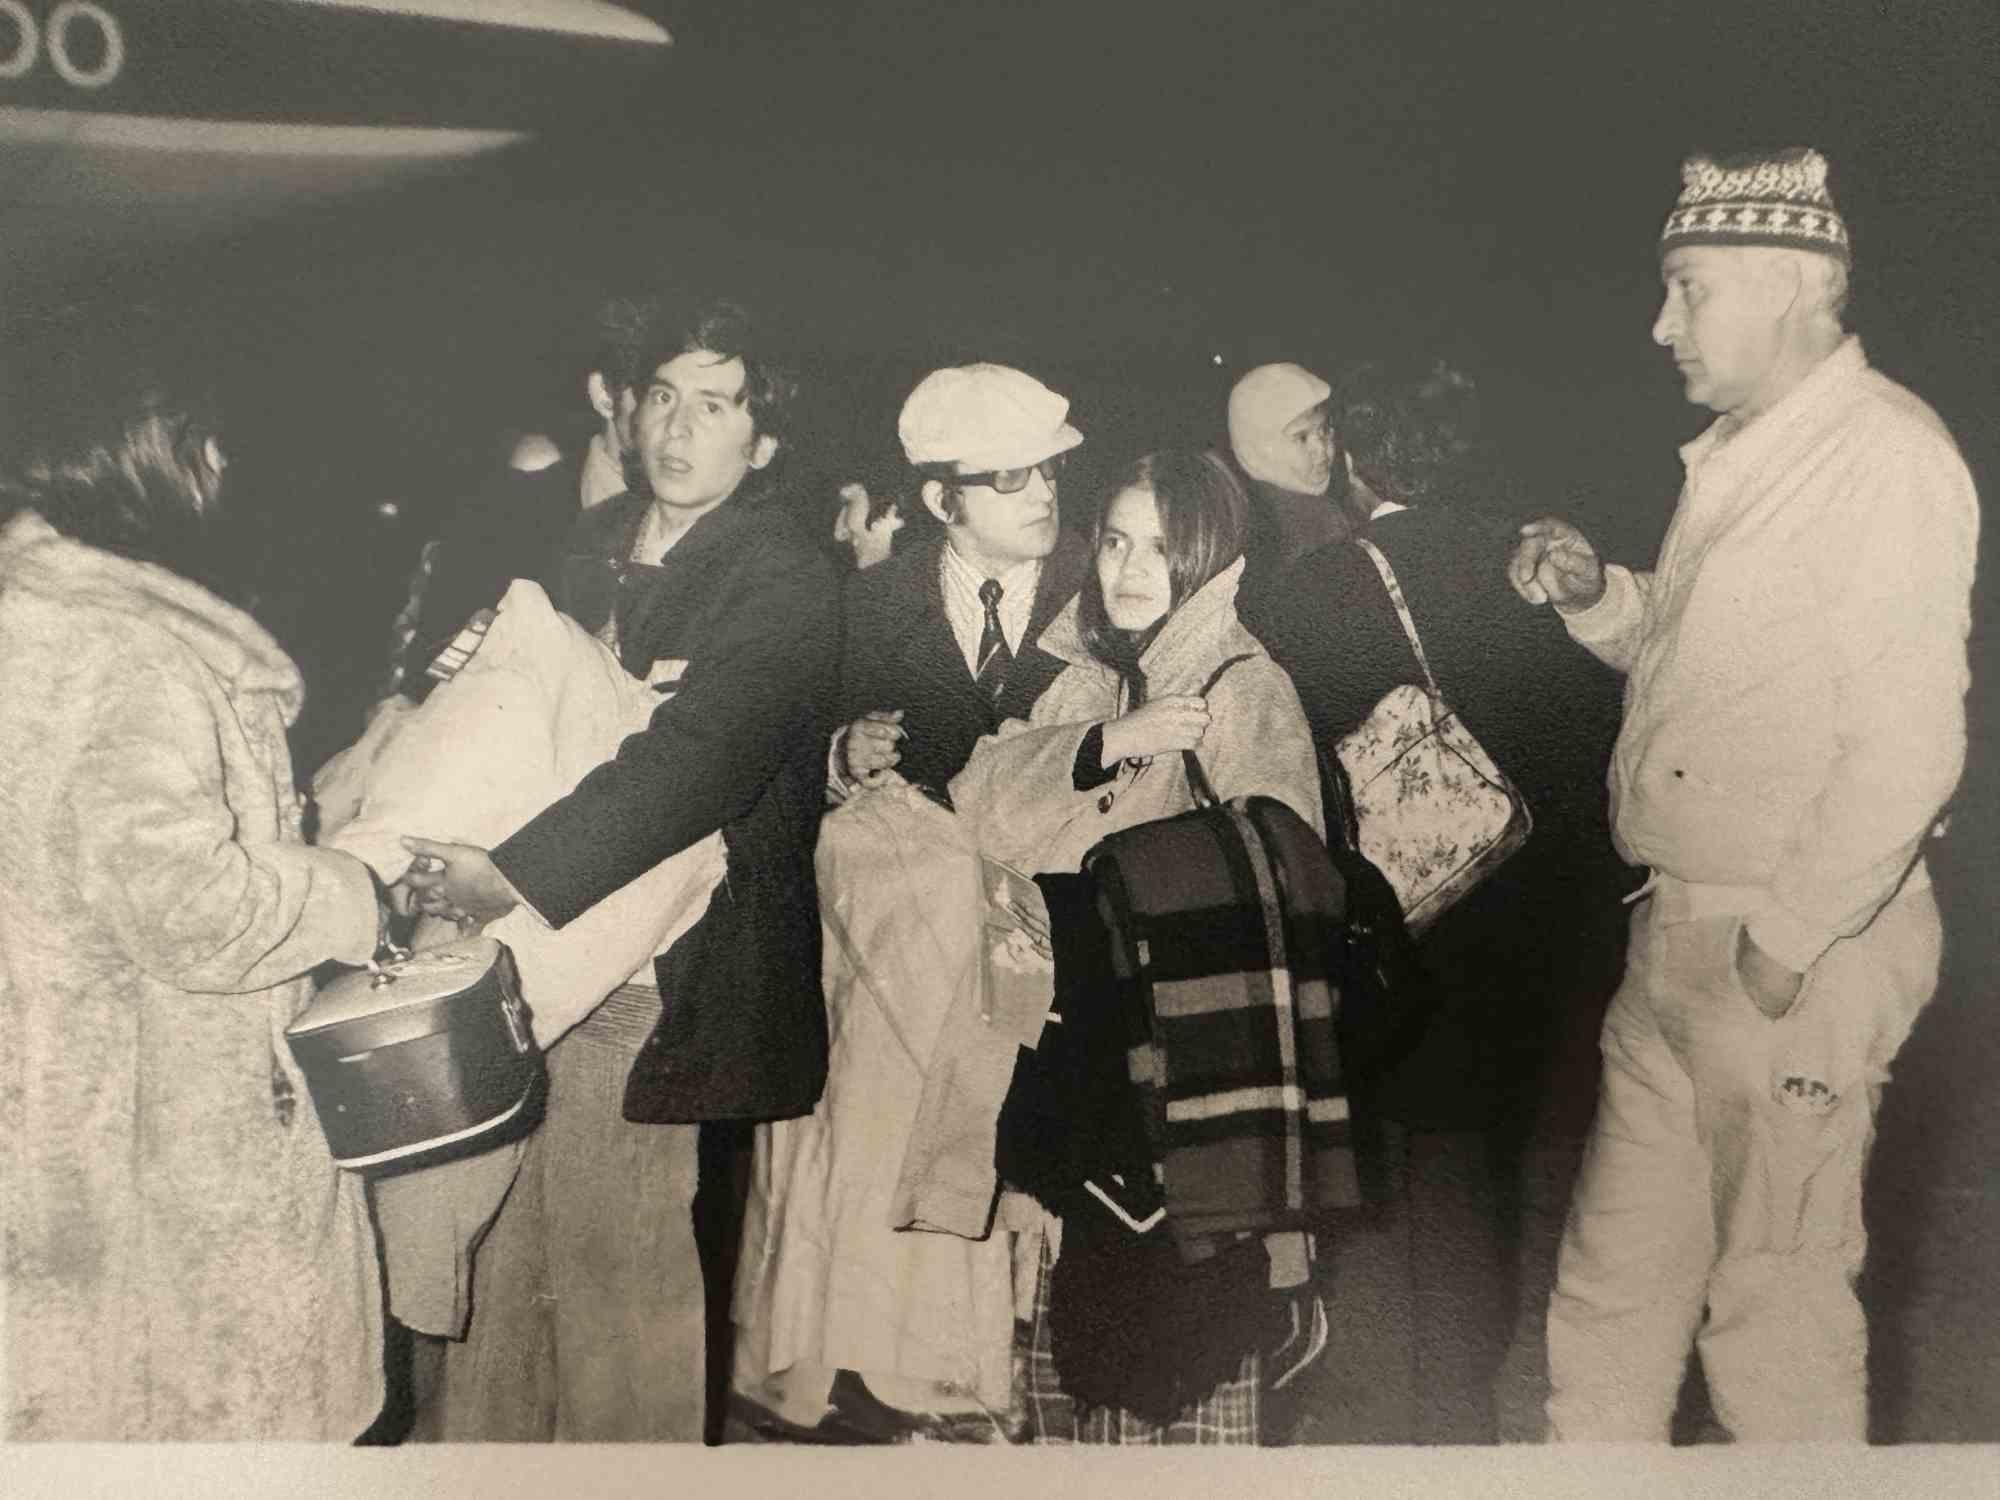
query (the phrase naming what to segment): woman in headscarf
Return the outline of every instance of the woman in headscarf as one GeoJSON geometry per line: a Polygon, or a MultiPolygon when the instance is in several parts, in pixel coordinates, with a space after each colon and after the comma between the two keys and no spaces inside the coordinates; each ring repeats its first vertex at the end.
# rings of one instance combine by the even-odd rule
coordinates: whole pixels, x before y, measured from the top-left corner
{"type": "Polygon", "coordinates": [[[225,595],[217,529],[224,466],[213,413],[147,374],[129,347],[93,363],[72,344],[25,430],[27,455],[0,484],[0,935],[0,1195],[8,1213],[5,1437],[11,1440],[354,1440],[382,1407],[382,1315],[375,1246],[358,1178],[336,1170],[283,1032],[311,994],[310,970],[329,960],[361,965],[376,951],[388,914],[362,861],[305,843],[285,732],[302,707],[301,674],[273,638],[225,595]]]}
{"type": "Polygon", "coordinates": [[[1247,511],[1241,486],[1217,457],[1188,449],[1169,449],[1141,457],[1110,488],[1093,527],[1095,566],[1075,600],[1052,622],[1042,644],[1069,664],[1036,703],[1029,718],[984,741],[950,787],[954,807],[977,822],[982,851],[1027,872],[1075,872],[1091,846],[1112,831],[1184,811],[1193,804],[1178,751],[1194,748],[1220,798],[1262,794],[1282,800],[1319,829],[1322,809],[1312,744],[1293,684],[1236,617],[1247,511]],[[1231,663],[1204,698],[1200,691],[1223,663],[1231,663]]]}
{"type": "MultiPolygon", "coordinates": [[[[1319,780],[1309,730],[1291,681],[1236,619],[1246,508],[1242,488],[1218,457],[1190,450],[1167,450],[1144,456],[1110,487],[1094,526],[1095,565],[1080,593],[1043,635],[1043,647],[1069,663],[1031,711],[980,744],[949,790],[984,854],[1029,875],[1071,875],[1106,834],[1189,810],[1194,800],[1181,750],[1194,750],[1217,797],[1271,796],[1322,829],[1319,780]]],[[[1017,1073],[998,1148],[1004,1173],[1061,1213],[1061,1246],[1044,1254],[1038,1280],[1028,1376],[1029,1428],[1035,1441],[1107,1443],[1257,1443],[1263,1348],[1283,1339],[1264,1241],[1248,1238],[1189,1268],[1163,1234],[1125,1235],[1143,1223],[1078,1192],[1014,1129],[1023,1077],[1017,1073]],[[1051,1288],[1058,1253],[1068,1286],[1051,1288]]],[[[1050,1022],[1042,1049],[1075,1043],[1085,1017],[1065,1009],[1062,1023],[1050,1022]]],[[[1144,1146],[1108,1112],[1098,1117],[1121,1141],[1103,1145],[1137,1162],[1144,1146]]],[[[1057,1120],[1048,1136],[1090,1133],[1081,1122],[1057,1120]]],[[[1066,993],[1064,945],[1056,951],[1057,1001],[1066,993]]],[[[1088,1011],[1109,1014],[1109,997],[1092,994],[1088,1011]]]]}

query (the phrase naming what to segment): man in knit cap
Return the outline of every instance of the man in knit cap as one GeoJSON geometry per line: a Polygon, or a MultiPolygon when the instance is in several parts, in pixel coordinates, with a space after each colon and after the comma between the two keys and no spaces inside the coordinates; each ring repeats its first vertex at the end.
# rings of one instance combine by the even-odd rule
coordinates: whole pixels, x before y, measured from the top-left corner
{"type": "Polygon", "coordinates": [[[1594,1134],[1572,1204],[1549,1314],[1550,1430],[1557,1439],[1664,1440],[1691,1342],[1698,1346],[1717,1416],[1739,1440],[1865,1440],[1865,1324],[1853,1287],[1865,1251],[1860,1191],[1874,1112],[1890,1063],[1937,983],[1942,935],[1922,848],[1963,767],[1969,602],[1978,521],[1973,483],[1949,434],[1926,403],[1874,370],[1841,324],[1852,257],[1819,153],[1797,149],[1740,160],[1690,159],[1661,243],[1664,301],[1651,333],[1674,358],[1689,400],[1720,415],[1683,450],[1686,485],[1652,572],[1605,564],[1575,527],[1550,518],[1524,526],[1508,577],[1527,602],[1554,604],[1573,637],[1627,676],[1625,716],[1609,777],[1617,848],[1652,871],[1632,919],[1626,976],[1603,1026],[1604,1079],[1594,1134]]]}
{"type": "Polygon", "coordinates": [[[1080,587],[1089,556],[1086,543],[1060,527],[1057,478],[1062,457],[1084,440],[1067,419],[1069,402],[1030,375],[1000,364],[978,363],[932,371],[906,399],[897,425],[906,456],[921,476],[920,503],[940,528],[930,543],[900,549],[890,561],[854,579],[849,589],[840,696],[847,708],[830,763],[829,785],[836,798],[893,770],[940,801],[977,740],[1009,717],[1024,717],[1064,664],[1035,645],[1042,630],[1080,587]]]}
{"type": "Polygon", "coordinates": [[[1357,509],[1350,485],[1351,473],[1330,418],[1328,382],[1295,363],[1272,363],[1249,370],[1230,391],[1227,414],[1231,452],[1247,483],[1251,506],[1246,544],[1247,572],[1259,575],[1327,542],[1343,540],[1368,519],[1367,511],[1357,509]]]}

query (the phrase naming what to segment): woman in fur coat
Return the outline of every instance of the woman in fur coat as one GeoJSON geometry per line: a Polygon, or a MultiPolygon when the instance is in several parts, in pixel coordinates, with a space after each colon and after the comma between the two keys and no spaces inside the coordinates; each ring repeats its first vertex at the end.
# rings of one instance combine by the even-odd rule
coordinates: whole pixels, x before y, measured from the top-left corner
{"type": "Polygon", "coordinates": [[[202,582],[216,571],[215,515],[223,461],[210,423],[137,372],[128,357],[84,372],[32,427],[33,455],[0,486],[0,1043],[0,1201],[6,1205],[4,1437],[9,1440],[354,1440],[376,1418],[382,1402],[381,1302],[375,1247],[358,1178],[336,1170],[283,1032],[311,994],[310,970],[329,959],[359,965],[375,952],[385,910],[361,860],[305,844],[285,733],[303,703],[300,672],[264,629],[202,582]]]}

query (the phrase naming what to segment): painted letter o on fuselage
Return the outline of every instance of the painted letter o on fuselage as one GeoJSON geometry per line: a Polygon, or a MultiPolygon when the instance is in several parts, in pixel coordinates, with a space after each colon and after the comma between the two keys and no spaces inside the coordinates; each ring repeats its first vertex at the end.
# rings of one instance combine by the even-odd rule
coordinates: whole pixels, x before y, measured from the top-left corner
{"type": "Polygon", "coordinates": [[[64,81],[76,87],[91,89],[101,88],[113,82],[123,70],[125,50],[121,29],[115,17],[92,0],[62,0],[51,13],[47,25],[47,46],[51,64],[64,81]],[[84,68],[75,63],[70,46],[71,27],[86,21],[95,27],[101,40],[103,55],[94,68],[84,68]]]}
{"type": "Polygon", "coordinates": [[[39,58],[41,47],[40,31],[34,16],[21,0],[0,0],[0,16],[12,21],[16,34],[13,52],[0,61],[0,80],[15,79],[25,76],[32,70],[39,58]]]}

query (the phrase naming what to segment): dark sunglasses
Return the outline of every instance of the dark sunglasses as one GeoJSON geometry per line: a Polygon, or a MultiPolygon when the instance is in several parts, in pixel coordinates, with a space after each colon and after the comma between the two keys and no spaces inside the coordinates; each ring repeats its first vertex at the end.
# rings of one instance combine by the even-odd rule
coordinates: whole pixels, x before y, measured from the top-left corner
{"type": "Polygon", "coordinates": [[[1040,472],[1051,485],[1056,483],[1067,455],[1058,454],[1026,467],[1004,469],[979,473],[950,475],[948,480],[954,487],[963,488],[977,486],[989,487],[1001,494],[1013,494],[1022,491],[1027,485],[1032,474],[1040,472]]]}

